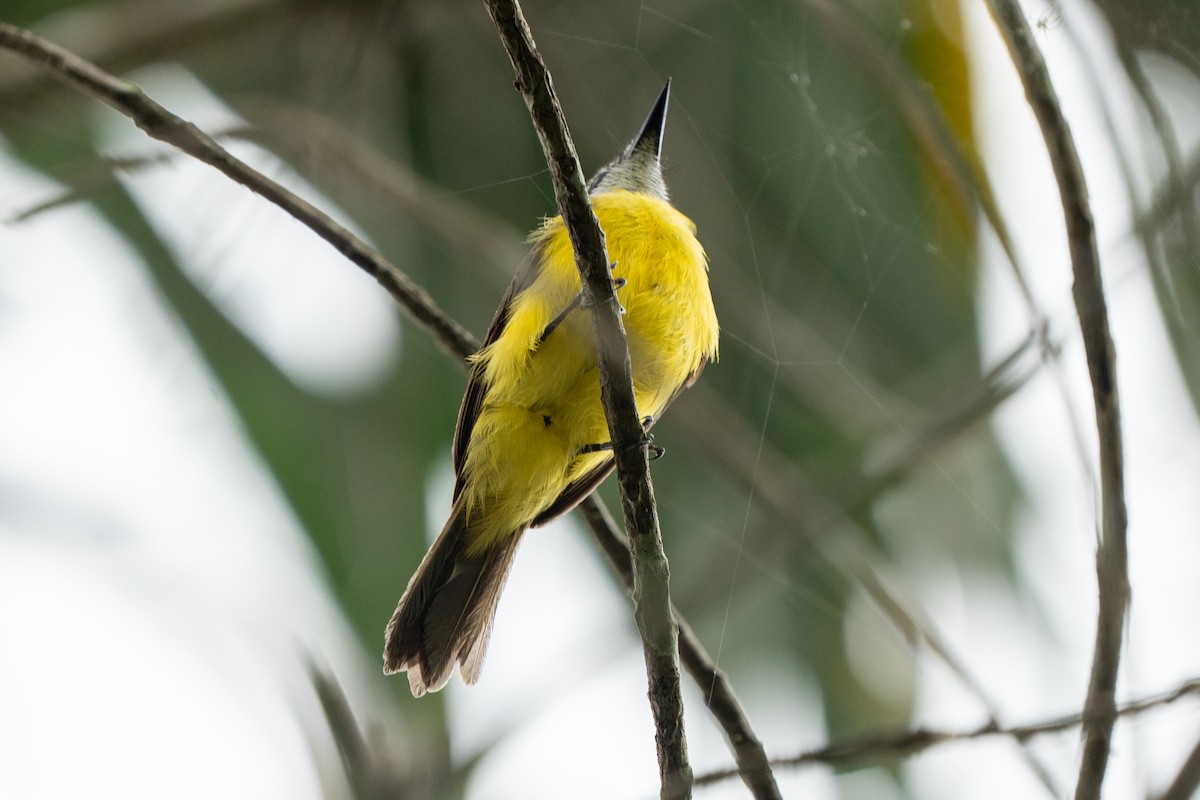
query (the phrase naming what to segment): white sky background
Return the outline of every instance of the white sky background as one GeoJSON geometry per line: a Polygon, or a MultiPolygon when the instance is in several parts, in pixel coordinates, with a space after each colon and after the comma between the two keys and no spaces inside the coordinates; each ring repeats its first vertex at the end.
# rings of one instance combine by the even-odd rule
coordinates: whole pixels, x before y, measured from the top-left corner
{"type": "MultiPolygon", "coordinates": [[[[235,415],[178,325],[163,312],[142,263],[82,204],[0,229],[0,623],[0,798],[139,797],[305,798],[321,795],[304,723],[319,720],[295,645],[308,645],[332,663],[365,716],[390,714],[373,692],[375,654],[363,657],[326,591],[307,538],[242,433],[235,415]]],[[[481,763],[471,798],[560,798],[566,780],[577,798],[639,798],[657,795],[649,708],[640,653],[600,567],[568,521],[526,537],[498,619],[484,682],[448,688],[457,758],[524,723],[481,763]]],[[[1199,600],[1196,478],[1200,473],[1200,430],[1177,373],[1141,257],[1128,236],[1128,210],[1106,137],[1064,31],[1051,25],[1039,34],[1082,152],[1093,198],[1115,332],[1126,434],[1134,603],[1120,689],[1125,699],[1167,689],[1200,674],[1200,637],[1192,636],[1199,600]]],[[[399,361],[399,331],[387,296],[299,226],[206,167],[183,164],[152,170],[128,184],[192,276],[296,382],[316,392],[355,391],[399,361]],[[294,280],[280,281],[270,273],[282,250],[294,280]]],[[[1063,398],[1044,373],[1001,409],[994,424],[1030,498],[1017,557],[1030,594],[1049,615],[1049,632],[1037,634],[1022,607],[998,588],[908,576],[940,631],[999,701],[1007,723],[1031,722],[1077,709],[1086,686],[1095,617],[1091,481],[1071,449],[1063,398]]],[[[1070,277],[1059,206],[1039,135],[988,18],[967,2],[978,78],[978,123],[995,187],[1041,306],[1065,342],[1063,361],[1069,401],[1089,442],[1094,437],[1090,394],[1070,298],[1070,277]]],[[[1039,797],[1007,741],[935,749],[907,767],[922,799],[1039,797]]],[[[1200,734],[1194,700],[1121,726],[1105,797],[1136,797],[1170,776],[1200,734]]],[[[784,754],[823,743],[817,694],[778,690],[768,674],[737,686],[770,753],[784,754]]],[[[1026,335],[1030,325],[1002,260],[990,247],[982,285],[985,361],[992,362],[1026,335]]],[[[981,713],[934,661],[921,657],[919,722],[957,727],[978,725],[981,713]]],[[[171,67],[133,76],[169,107],[211,128],[232,120],[182,69],[171,67]]],[[[7,217],[57,190],[0,153],[0,216],[7,217]]],[[[729,763],[728,751],[689,684],[689,744],[699,771],[729,763]]],[[[1038,741],[1034,748],[1064,787],[1072,784],[1078,751],[1074,733],[1038,741]]],[[[779,772],[786,797],[833,798],[835,781],[822,769],[779,772]]],[[[843,797],[888,800],[887,780],[869,769],[835,779],[843,797]]],[[[1171,113],[1195,135],[1200,86],[1171,96],[1171,113]]],[[[103,114],[95,135],[120,151],[143,140],[103,114]]],[[[1087,15],[1070,16],[1104,59],[1108,44],[1087,15]]],[[[698,794],[709,799],[746,796],[735,781],[698,794]]],[[[445,507],[446,471],[430,484],[431,503],[445,507]]],[[[281,165],[246,147],[253,162],[277,176],[281,165]]],[[[1112,77],[1112,98],[1129,96],[1123,79],[1112,77]]]]}

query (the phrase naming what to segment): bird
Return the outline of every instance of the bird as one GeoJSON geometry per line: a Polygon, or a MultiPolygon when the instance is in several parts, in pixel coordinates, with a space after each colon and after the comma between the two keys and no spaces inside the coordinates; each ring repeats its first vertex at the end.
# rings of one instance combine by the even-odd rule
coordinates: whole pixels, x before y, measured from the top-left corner
{"type": "MultiPolygon", "coordinates": [[[[384,674],[406,673],[413,696],[439,691],[448,683],[456,665],[466,685],[479,679],[499,599],[524,531],[543,525],[576,507],[613,472],[614,459],[601,400],[595,338],[572,248],[561,215],[547,219],[530,235],[531,249],[504,294],[479,350],[469,360],[469,376],[453,439],[452,458],[456,477],[449,519],[415,571],[385,630],[384,674]]],[[[647,431],[682,390],[693,385],[707,363],[718,357],[719,328],[709,284],[708,261],[693,222],[670,203],[660,157],[671,83],[668,79],[639,132],[615,158],[596,172],[587,185],[589,200],[605,236],[613,282],[627,335],[636,405],[647,431]]]]}

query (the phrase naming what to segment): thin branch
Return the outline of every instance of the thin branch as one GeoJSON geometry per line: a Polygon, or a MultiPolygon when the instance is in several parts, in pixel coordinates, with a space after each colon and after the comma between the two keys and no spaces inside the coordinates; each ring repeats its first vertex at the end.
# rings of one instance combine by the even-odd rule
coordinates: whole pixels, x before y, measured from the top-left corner
{"type": "MultiPolygon", "coordinates": [[[[1134,227],[1150,268],[1149,272],[1177,358],[1181,361],[1194,363],[1197,356],[1196,298],[1200,297],[1200,250],[1200,222],[1194,197],[1195,173],[1188,168],[1171,120],[1142,65],[1142,61],[1124,36],[1115,38],[1119,57],[1156,133],[1168,172],[1146,208],[1139,200],[1133,169],[1123,149],[1116,148],[1117,160],[1127,187],[1135,222],[1134,227]]],[[[1110,136],[1114,142],[1119,141],[1109,93],[1101,86],[1096,70],[1089,70],[1110,136]]],[[[1182,374],[1194,404],[1200,408],[1200,376],[1194,370],[1182,369],[1182,374]]],[[[1075,46],[1085,58],[1089,53],[1080,43],[1075,46]]],[[[1079,37],[1072,25],[1070,32],[1075,39],[1079,37]]]]}
{"type": "MultiPolygon", "coordinates": [[[[774,800],[782,797],[763,746],[755,734],[727,677],[717,666],[685,619],[672,607],[678,624],[680,660],[704,694],[706,705],[725,733],[737,763],[737,771],[756,800],[774,800]]],[[[633,566],[628,545],[620,535],[608,509],[593,495],[580,505],[581,512],[613,569],[621,579],[628,593],[632,595],[634,584],[633,566]]]]}
{"type": "Polygon", "coordinates": [[[330,732],[338,749],[346,776],[355,797],[363,795],[358,789],[359,778],[369,771],[370,748],[359,726],[350,703],[341,686],[333,675],[310,661],[308,668],[309,677],[326,718],[330,732]]]}
{"type": "Polygon", "coordinates": [[[54,177],[60,181],[68,183],[69,187],[51,197],[44,199],[2,218],[3,223],[14,224],[26,222],[37,216],[92,197],[115,183],[117,173],[128,173],[169,163],[178,156],[173,150],[140,157],[104,158],[95,159],[80,167],[60,170],[54,177]]]}
{"type": "MultiPolygon", "coordinates": [[[[442,241],[469,256],[470,264],[493,267],[491,274],[505,276],[496,283],[502,288],[525,256],[524,235],[498,218],[476,208],[375,149],[332,118],[308,109],[257,97],[236,107],[249,121],[251,126],[239,125],[212,132],[211,137],[223,145],[228,139],[244,140],[273,152],[325,189],[331,184],[357,195],[377,197],[376,205],[403,216],[441,237],[442,241]]],[[[24,222],[40,214],[86,199],[115,183],[117,173],[132,173],[171,162],[180,155],[172,150],[134,157],[93,159],[85,165],[60,171],[58,177],[65,177],[72,187],[0,219],[12,223],[24,222]]]]}
{"type": "MultiPolygon", "coordinates": [[[[1089,709],[1088,713],[1077,713],[1034,724],[1002,728],[991,722],[969,731],[943,731],[920,728],[895,734],[864,737],[833,744],[786,758],[772,760],[772,765],[779,767],[798,767],[813,764],[842,767],[866,760],[907,757],[939,745],[991,737],[1008,737],[1021,742],[1040,736],[1061,732],[1089,723],[1096,713],[1107,714],[1107,709],[1089,709]]],[[[1188,696],[1200,694],[1200,678],[1194,678],[1169,691],[1146,697],[1115,708],[1114,717],[1135,716],[1155,708],[1170,704],[1188,696]]],[[[712,784],[738,776],[737,770],[727,769],[698,775],[695,781],[697,786],[712,784]]],[[[1185,794],[1158,800],[1183,800],[1191,795],[1185,794]]]]}
{"type": "Polygon", "coordinates": [[[1144,209],[1137,213],[1134,225],[1139,233],[1157,233],[1166,229],[1168,224],[1184,213],[1189,206],[1195,206],[1184,195],[1194,194],[1200,184],[1200,159],[1193,154],[1187,164],[1182,164],[1178,187],[1172,185],[1168,182],[1158,188],[1144,209]]]}
{"type": "Polygon", "coordinates": [[[502,288],[525,256],[525,234],[422,177],[409,167],[391,159],[354,134],[342,122],[312,110],[260,97],[250,97],[234,105],[253,126],[247,129],[231,131],[230,135],[251,140],[306,168],[307,173],[319,172],[324,184],[334,183],[361,195],[364,190],[391,213],[398,213],[439,236],[443,241],[468,255],[471,263],[496,267],[491,274],[504,276],[497,284],[502,288]]]}
{"type": "Polygon", "coordinates": [[[965,399],[943,411],[930,422],[913,431],[908,431],[896,420],[907,440],[872,465],[861,487],[843,505],[848,508],[865,508],[875,499],[907,477],[917,468],[991,416],[998,408],[1019,391],[1038,373],[1046,362],[1033,347],[1042,343],[1042,337],[1032,330],[1028,336],[982,376],[978,385],[968,392],[961,393],[965,399]]]}
{"type": "Polygon", "coordinates": [[[352,797],[356,800],[383,800],[388,797],[399,797],[407,788],[399,773],[387,769],[387,764],[377,762],[373,749],[358,724],[349,700],[337,679],[328,671],[311,662],[308,667],[309,677],[326,718],[330,733],[337,747],[352,797]]]}
{"type": "MultiPolygon", "coordinates": [[[[1184,251],[1194,253],[1200,240],[1200,225],[1193,193],[1185,182],[1184,154],[1167,110],[1153,87],[1140,58],[1127,39],[1117,36],[1116,40],[1117,54],[1146,112],[1159,141],[1160,150],[1166,161],[1167,174],[1164,185],[1179,204],[1178,218],[1183,230],[1184,251]]],[[[1104,101],[1110,96],[1102,91],[1097,93],[1104,101]]],[[[1092,72],[1093,80],[1099,81],[1098,73],[1092,72]]],[[[1130,195],[1134,196],[1135,188],[1130,183],[1130,195]]],[[[1072,36],[1076,35],[1073,25],[1072,36]]]]}
{"type": "Polygon", "coordinates": [[[646,449],[641,443],[644,435],[635,401],[628,348],[613,285],[602,232],[588,201],[585,180],[547,69],[538,52],[517,0],[485,0],[517,75],[517,88],[522,94],[543,147],[554,186],[556,201],[572,242],[586,300],[591,307],[597,347],[601,394],[613,449],[625,523],[633,552],[635,618],[643,641],[649,684],[649,697],[655,720],[662,798],[690,798],[693,771],[688,763],[679,672],[676,626],[669,597],[669,567],[662,544],[646,449]]]}
{"type": "Polygon", "coordinates": [[[288,212],[374,278],[419,322],[430,329],[444,349],[461,356],[474,352],[475,343],[469,334],[442,311],[422,288],[355,235],[306,201],[236,158],[195,125],[175,115],[150,98],[135,84],[117,78],[70,52],[26,30],[0,21],[0,48],[11,50],[47,67],[57,78],[107,104],[129,118],[150,137],[167,143],[209,165],[288,212]]]}
{"type": "Polygon", "coordinates": [[[1124,494],[1122,438],[1115,367],[1115,350],[1109,325],[1094,227],[1085,180],[1074,141],[1038,46],[1016,0],[989,0],[989,5],[1023,83],[1028,101],[1042,130],[1062,200],[1074,276],[1073,294],[1079,318],[1093,392],[1099,446],[1101,515],[1096,564],[1100,597],[1095,650],[1085,707],[1092,710],[1084,726],[1084,748],[1075,800],[1098,800],[1111,749],[1111,736],[1116,717],[1115,691],[1129,597],[1126,506],[1124,494]]]}

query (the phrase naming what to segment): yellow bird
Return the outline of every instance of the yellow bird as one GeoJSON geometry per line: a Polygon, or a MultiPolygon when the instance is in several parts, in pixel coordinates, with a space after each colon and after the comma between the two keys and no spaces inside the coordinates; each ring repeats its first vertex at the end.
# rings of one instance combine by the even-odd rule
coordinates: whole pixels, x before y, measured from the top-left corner
{"type": "MultiPolygon", "coordinates": [[[[553,217],[531,235],[532,250],[508,288],[479,351],[472,357],[469,381],[459,414],[453,449],[456,482],[451,516],[409,583],[386,630],[385,674],[406,671],[414,696],[445,687],[456,663],[466,684],[478,680],[497,604],[522,534],[574,508],[608,476],[614,465],[605,416],[602,408],[592,320],[581,304],[581,284],[572,248],[561,217],[553,217]]],[[[604,232],[628,339],[636,400],[640,415],[656,420],[681,390],[694,382],[708,360],[717,358],[718,325],[708,284],[707,259],[692,222],[669,203],[659,158],[670,87],[668,81],[642,128],[622,153],[594,176],[588,186],[591,203],[604,232]]]]}

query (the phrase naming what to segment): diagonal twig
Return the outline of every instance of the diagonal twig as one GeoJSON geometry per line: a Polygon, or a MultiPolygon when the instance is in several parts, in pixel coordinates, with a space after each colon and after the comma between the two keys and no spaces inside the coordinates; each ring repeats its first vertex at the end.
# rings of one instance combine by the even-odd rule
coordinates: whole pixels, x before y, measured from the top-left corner
{"type": "Polygon", "coordinates": [[[595,332],[602,401],[612,443],[625,523],[633,555],[635,619],[643,641],[652,711],[655,721],[662,798],[691,798],[692,772],[687,755],[678,662],[677,631],[669,596],[669,569],[662,543],[646,448],[639,445],[644,435],[634,397],[629,351],[610,272],[603,234],[588,201],[585,180],[548,72],[516,0],[484,0],[516,72],[518,85],[542,144],[554,187],[556,201],[571,240],[595,332]]]}
{"type": "Polygon", "coordinates": [[[1040,51],[1017,0],[989,0],[989,8],[1002,34],[1025,89],[1026,96],[1041,129],[1062,200],[1074,277],[1073,294],[1079,319],[1093,393],[1099,449],[1101,513],[1096,561],[1099,595],[1099,607],[1095,649],[1085,706],[1089,711],[1084,723],[1084,748],[1075,800],[1098,800],[1111,749],[1111,737],[1116,717],[1115,691],[1129,597],[1127,535],[1128,520],[1124,492],[1122,437],[1115,369],[1115,355],[1099,263],[1099,256],[1087,189],[1077,149],[1040,51]]]}
{"type": "Polygon", "coordinates": [[[391,760],[364,732],[355,716],[349,700],[342,685],[328,668],[318,665],[310,656],[308,666],[309,678],[325,716],[327,725],[338,751],[353,800],[384,800],[411,795],[414,791],[400,765],[391,760]]]}
{"type": "Polygon", "coordinates": [[[136,84],[119,79],[80,57],[26,30],[0,21],[0,48],[8,49],[45,66],[58,78],[107,104],[130,119],[149,136],[172,146],[210,165],[286,211],[332,245],[342,254],[373,277],[419,322],[429,328],[443,347],[453,353],[473,352],[471,335],[444,313],[423,289],[364,242],[319,209],[242,162],[193,124],[172,113],[145,94],[136,84]]]}
{"type": "MultiPolygon", "coordinates": [[[[971,731],[945,731],[920,728],[895,734],[864,737],[833,744],[770,762],[775,766],[798,767],[813,764],[844,766],[863,761],[910,756],[938,745],[996,736],[1008,737],[1022,742],[1038,736],[1062,732],[1088,722],[1091,714],[1085,711],[1038,723],[1004,728],[991,721],[971,731]]],[[[1121,705],[1114,710],[1117,717],[1134,716],[1193,695],[1200,695],[1200,677],[1184,682],[1175,689],[1121,705]]],[[[696,786],[707,785],[736,777],[738,770],[728,769],[697,775],[696,786]]],[[[1169,800],[1186,800],[1191,794],[1170,795],[1169,800]]],[[[1194,752],[1188,763],[1200,760],[1194,752]]],[[[1193,770],[1200,770],[1199,763],[1191,766],[1193,770]]],[[[1168,800],[1165,795],[1158,800],[1168,800]]]]}
{"type": "Polygon", "coordinates": [[[237,111],[252,124],[248,129],[230,131],[230,135],[256,142],[310,173],[318,172],[324,184],[333,184],[374,198],[391,212],[398,212],[468,256],[471,263],[494,267],[491,271],[502,289],[526,255],[525,232],[521,232],[383,154],[349,130],[341,121],[315,111],[259,96],[250,96],[234,104],[237,111]]]}
{"type": "MultiPolygon", "coordinates": [[[[675,611],[679,632],[679,649],[681,662],[704,694],[707,707],[724,730],[733,752],[739,773],[755,800],[781,800],[781,795],[762,744],[753,731],[727,677],[717,666],[685,619],[675,611]]],[[[581,512],[614,570],[622,580],[627,591],[632,594],[634,583],[633,567],[628,545],[620,535],[606,507],[593,495],[580,505],[581,512]]]]}

